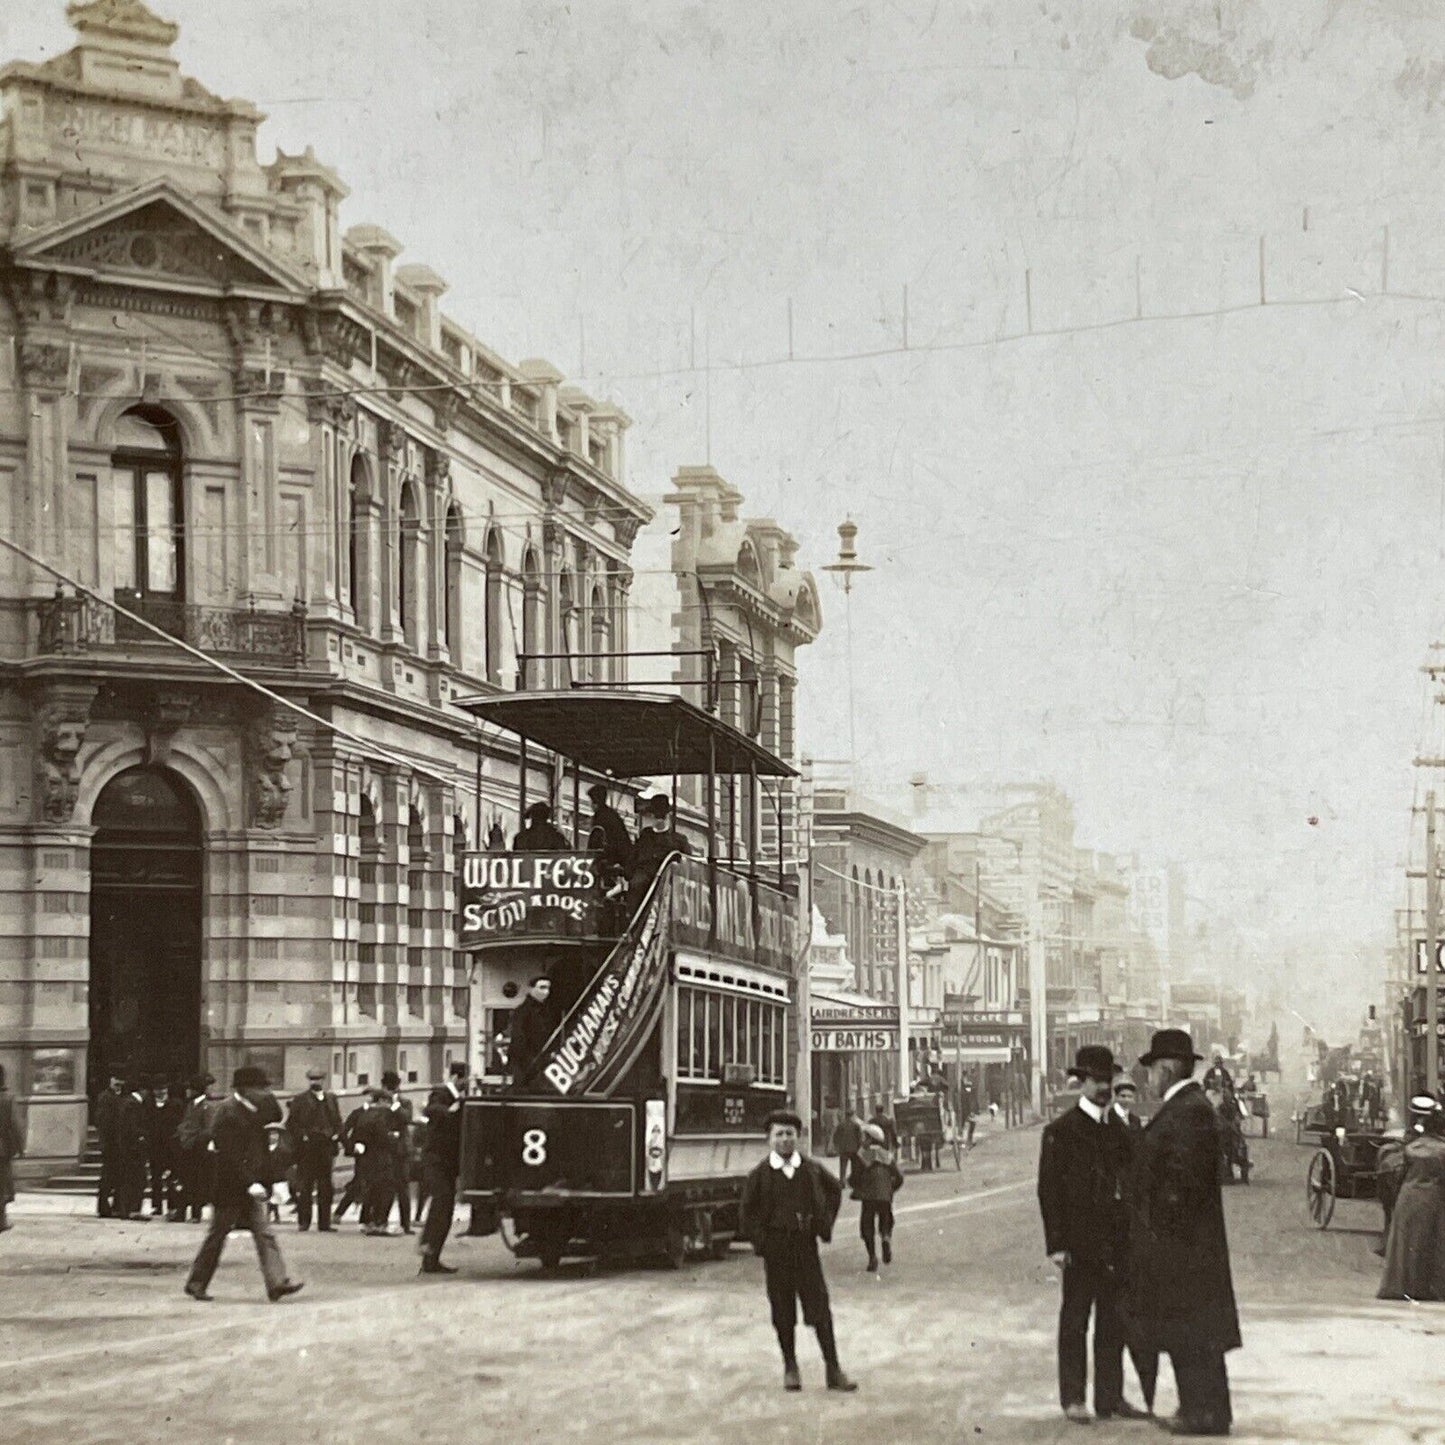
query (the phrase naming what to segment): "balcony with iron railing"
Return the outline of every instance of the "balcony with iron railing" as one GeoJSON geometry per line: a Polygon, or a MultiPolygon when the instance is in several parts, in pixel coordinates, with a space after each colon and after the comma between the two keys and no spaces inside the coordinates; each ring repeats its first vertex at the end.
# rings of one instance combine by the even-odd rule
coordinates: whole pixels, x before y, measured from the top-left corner
{"type": "Polygon", "coordinates": [[[147,627],[86,594],[72,594],[58,589],[55,595],[33,604],[37,620],[37,651],[40,656],[66,655],[166,647],[165,636],[177,639],[208,654],[254,660],[278,667],[299,667],[305,662],[307,609],[299,599],[286,612],[257,609],[253,602],[242,608],[196,604],[169,599],[123,594],[117,597],[118,604],[151,627],[147,627]]]}

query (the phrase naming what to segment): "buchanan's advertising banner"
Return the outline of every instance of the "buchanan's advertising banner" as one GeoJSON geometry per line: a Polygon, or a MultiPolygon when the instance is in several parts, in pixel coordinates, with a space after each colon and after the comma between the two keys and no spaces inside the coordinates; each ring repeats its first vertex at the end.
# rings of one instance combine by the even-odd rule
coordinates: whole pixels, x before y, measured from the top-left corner
{"type": "Polygon", "coordinates": [[[622,938],[542,1051],[525,1079],[516,1082],[524,1091],[541,1090],[564,1096],[607,1097],[619,1086],[642,1049],[661,1012],[669,968],[668,917],[675,870],[670,866],[659,875],[631,930],[622,938]]]}
{"type": "Polygon", "coordinates": [[[589,936],[595,933],[596,911],[600,899],[596,855],[588,853],[502,853],[469,852],[463,855],[457,947],[465,949],[499,939],[535,935],[589,936]]]}

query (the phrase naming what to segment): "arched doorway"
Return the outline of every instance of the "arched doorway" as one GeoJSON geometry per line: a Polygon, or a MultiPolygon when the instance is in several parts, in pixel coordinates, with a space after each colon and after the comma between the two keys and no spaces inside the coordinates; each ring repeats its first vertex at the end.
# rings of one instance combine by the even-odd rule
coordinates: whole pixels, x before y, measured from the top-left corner
{"type": "Polygon", "coordinates": [[[89,1087],[93,1098],[114,1070],[189,1078],[201,1066],[201,893],[203,860],[200,813],[187,787],[175,774],[158,767],[135,767],[118,775],[103,788],[92,811],[93,827],[89,999],[89,1087]]]}

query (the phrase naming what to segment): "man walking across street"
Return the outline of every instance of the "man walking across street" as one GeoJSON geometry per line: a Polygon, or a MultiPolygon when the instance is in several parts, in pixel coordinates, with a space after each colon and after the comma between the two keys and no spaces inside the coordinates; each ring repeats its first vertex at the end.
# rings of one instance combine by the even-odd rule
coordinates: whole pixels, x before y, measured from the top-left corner
{"type": "Polygon", "coordinates": [[[447,1082],[432,1090],[426,1107],[427,1133],[423,1156],[424,1185],[429,1196],[429,1205],[421,1239],[421,1274],[456,1274],[455,1268],[442,1263],[440,1256],[453,1223],[460,1151],[461,1119],[467,1070],[465,1062],[455,1061],[450,1065],[447,1082]]]}
{"type": "Polygon", "coordinates": [[[1138,1138],[1134,1169],[1134,1226],[1131,1232],[1127,1318],[1133,1340],[1171,1356],[1179,1399],[1179,1412],[1168,1424],[1175,1435],[1227,1436],[1233,1420],[1224,1354],[1241,1345],[1223,1212],[1219,1171],[1221,1127],[1216,1113],[1192,1073],[1200,1059],[1186,1030],[1168,1029],[1155,1032],[1149,1052],[1140,1058],[1162,1103],[1138,1138]]]}
{"type": "Polygon", "coordinates": [[[1144,1418],[1146,1413],[1124,1399],[1122,1365],[1124,1335],[1119,1296],[1128,1240],[1128,1173],[1130,1156],[1128,1134],[1110,1105],[1115,1066],[1109,1048],[1087,1044],[1078,1050],[1071,1074],[1082,1082],[1078,1105],[1047,1125],[1042,1134],[1038,1181],[1038,1195],[1048,1256],[1062,1271],[1062,1295],[1058,1329],[1058,1373],[1061,1405],[1067,1418],[1080,1424],[1091,1421],[1085,1402],[1088,1322],[1093,1311],[1094,1405],[1097,1418],[1144,1418]]]}
{"type": "Polygon", "coordinates": [[[332,1232],[333,1164],[343,1130],[337,1097],[325,1088],[325,1070],[313,1066],[307,1072],[308,1088],[294,1096],[289,1103],[287,1126],[295,1150],[298,1229],[304,1233],[312,1223],[314,1195],[318,1231],[332,1232]]]}
{"type": "Polygon", "coordinates": [[[772,1321],[784,1361],[784,1389],[791,1391],[802,1389],[795,1348],[797,1308],[801,1304],[804,1323],[815,1329],[825,1363],[827,1388],[848,1393],[858,1388],[839,1363],[829,1298],[818,1253],[818,1241],[828,1242],[841,1204],[841,1185],[825,1167],[800,1153],[798,1145],[802,1127],[800,1117],[788,1111],[776,1111],[767,1118],[769,1154],[749,1173],[740,1202],[740,1230],[764,1260],[765,1280],[772,1321]]]}
{"type": "Polygon", "coordinates": [[[274,1303],[302,1289],[302,1283],[288,1279],[284,1261],[267,1213],[271,1181],[267,1179],[267,1124],[281,1122],[281,1108],[269,1090],[265,1071],[245,1065],[234,1072],[232,1096],[218,1107],[211,1132],[215,1150],[215,1187],[213,1215],[184,1287],[186,1294],[198,1301],[211,1301],[208,1289],[230,1231],[241,1227],[252,1233],[268,1296],[274,1303]]]}

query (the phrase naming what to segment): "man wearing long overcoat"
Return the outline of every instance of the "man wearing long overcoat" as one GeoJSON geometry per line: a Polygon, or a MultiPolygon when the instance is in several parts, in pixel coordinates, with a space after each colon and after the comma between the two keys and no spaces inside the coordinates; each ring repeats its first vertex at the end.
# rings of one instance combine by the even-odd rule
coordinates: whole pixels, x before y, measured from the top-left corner
{"type": "Polygon", "coordinates": [[[1149,1052],[1140,1058],[1162,1103],[1136,1141],[1126,1321],[1132,1336],[1141,1346],[1170,1354],[1179,1398],[1179,1412],[1168,1424],[1175,1435],[1227,1435],[1233,1420],[1224,1354],[1241,1345],[1220,1188],[1221,1123],[1193,1074],[1200,1058],[1187,1031],[1169,1028],[1155,1033],[1149,1052]]]}

